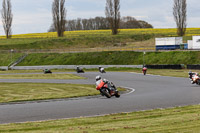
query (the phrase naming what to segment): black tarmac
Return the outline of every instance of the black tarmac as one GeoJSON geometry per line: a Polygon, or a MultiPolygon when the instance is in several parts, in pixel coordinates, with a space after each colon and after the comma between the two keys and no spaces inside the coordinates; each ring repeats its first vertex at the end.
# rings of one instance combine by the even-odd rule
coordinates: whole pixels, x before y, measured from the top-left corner
{"type": "Polygon", "coordinates": [[[109,99],[105,97],[98,96],[78,98],[51,100],[44,101],[26,102],[6,104],[0,104],[0,124],[9,123],[21,122],[34,121],[39,121],[57,119],[73,118],[77,117],[94,116],[116,113],[127,112],[131,112],[143,110],[147,110],[159,108],[166,108],[180,106],[199,104],[200,102],[200,86],[190,84],[189,79],[185,78],[166,77],[149,75],[144,76],[140,74],[124,72],[108,72],[105,74],[101,74],[97,72],[89,72],[82,74],[78,74],[80,75],[89,78],[85,80],[42,80],[18,79],[12,80],[14,79],[0,79],[0,82],[20,82],[43,83],[62,83],[85,84],[95,84],[95,77],[99,75],[113,82],[117,86],[126,87],[131,89],[127,94],[122,94],[120,98],[111,97],[113,98],[109,99]]]}

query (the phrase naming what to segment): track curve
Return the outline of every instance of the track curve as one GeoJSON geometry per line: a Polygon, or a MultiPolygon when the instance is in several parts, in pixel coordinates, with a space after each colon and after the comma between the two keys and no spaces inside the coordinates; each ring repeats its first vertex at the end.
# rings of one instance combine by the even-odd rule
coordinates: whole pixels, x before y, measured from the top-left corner
{"type": "MultiPolygon", "coordinates": [[[[200,87],[195,85],[191,85],[188,79],[184,78],[165,77],[159,76],[154,76],[150,75],[144,76],[140,74],[124,72],[109,72],[105,74],[101,74],[102,77],[114,82],[118,86],[122,86],[134,88],[136,92],[123,95],[119,98],[114,98],[108,99],[104,97],[91,97],[77,98],[58,100],[43,101],[33,102],[27,102],[12,104],[0,104],[0,124],[7,123],[21,122],[32,121],[37,121],[55,119],[71,118],[85,116],[93,116],[114,113],[129,112],[159,108],[166,108],[170,107],[187,105],[200,104],[200,87]]],[[[8,80],[0,79],[0,82],[23,82],[46,83],[62,83],[85,84],[95,84],[95,76],[100,75],[99,73],[95,72],[89,72],[81,75],[87,78],[86,80],[24,80],[18,79],[12,80],[8,80]]]]}

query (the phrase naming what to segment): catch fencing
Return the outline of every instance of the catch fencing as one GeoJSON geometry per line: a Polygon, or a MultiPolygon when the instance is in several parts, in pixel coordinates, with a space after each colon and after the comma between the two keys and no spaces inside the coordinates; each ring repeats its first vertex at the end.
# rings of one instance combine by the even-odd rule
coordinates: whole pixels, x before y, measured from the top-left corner
{"type": "Polygon", "coordinates": [[[147,68],[154,69],[183,69],[184,67],[184,65],[182,64],[179,64],[175,65],[147,65],[147,68]]]}
{"type": "MultiPolygon", "coordinates": [[[[75,69],[78,67],[75,65],[47,65],[45,66],[15,66],[11,68],[14,70],[37,70],[52,69],[75,69]]],[[[142,65],[101,65],[101,67],[106,68],[142,68],[142,65]]],[[[80,65],[79,67],[87,69],[98,69],[100,65],[80,65]]]]}
{"type": "Polygon", "coordinates": [[[187,69],[200,69],[200,65],[198,64],[196,65],[187,65],[187,69]]]}

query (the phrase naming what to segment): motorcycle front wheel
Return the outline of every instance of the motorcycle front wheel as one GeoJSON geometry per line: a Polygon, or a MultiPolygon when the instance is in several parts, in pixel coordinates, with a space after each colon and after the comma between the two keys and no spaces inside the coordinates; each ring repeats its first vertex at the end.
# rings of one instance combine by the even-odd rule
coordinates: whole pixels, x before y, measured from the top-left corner
{"type": "Polygon", "coordinates": [[[115,97],[118,98],[120,97],[120,95],[118,91],[116,92],[115,93],[115,97]]]}
{"type": "Polygon", "coordinates": [[[196,84],[199,85],[200,85],[200,79],[197,79],[196,84]]]}
{"type": "Polygon", "coordinates": [[[110,96],[108,89],[105,88],[101,90],[101,93],[108,98],[111,98],[111,94],[110,96]]]}
{"type": "Polygon", "coordinates": [[[143,74],[146,75],[146,71],[144,71],[143,74]]]}

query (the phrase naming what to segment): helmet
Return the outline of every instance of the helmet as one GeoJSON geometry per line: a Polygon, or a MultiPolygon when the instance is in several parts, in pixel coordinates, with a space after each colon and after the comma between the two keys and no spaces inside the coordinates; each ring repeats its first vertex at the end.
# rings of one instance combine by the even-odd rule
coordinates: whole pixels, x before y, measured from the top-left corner
{"type": "Polygon", "coordinates": [[[96,76],[96,81],[97,81],[101,79],[101,76],[96,76]]]}

